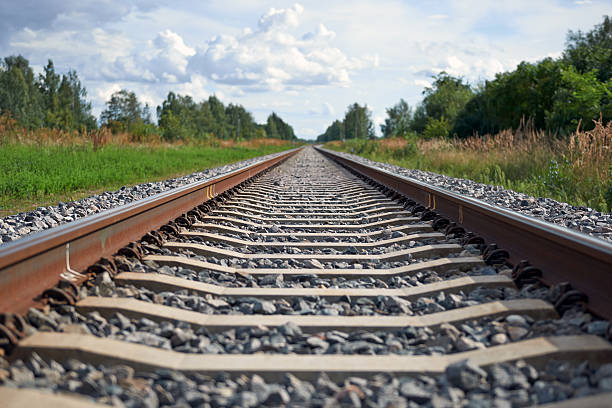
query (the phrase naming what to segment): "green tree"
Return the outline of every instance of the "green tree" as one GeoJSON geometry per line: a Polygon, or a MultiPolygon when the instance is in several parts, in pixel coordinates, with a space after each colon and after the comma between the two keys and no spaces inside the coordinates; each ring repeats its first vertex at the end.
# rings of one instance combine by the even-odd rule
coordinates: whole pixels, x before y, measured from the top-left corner
{"type": "MultiPolygon", "coordinates": [[[[425,127],[429,124],[431,119],[438,121],[446,120],[449,124],[449,131],[453,127],[455,120],[459,114],[474,95],[470,85],[464,82],[462,78],[456,78],[443,71],[433,77],[434,81],[431,88],[426,88],[423,92],[424,97],[418,119],[421,121],[421,129],[424,116],[428,117],[425,127]]],[[[437,126],[438,130],[441,127],[437,126]]]]}
{"type": "Polygon", "coordinates": [[[381,130],[383,137],[398,136],[406,136],[410,131],[410,127],[412,120],[412,109],[404,99],[400,99],[400,101],[392,107],[386,109],[387,117],[384,123],[380,125],[381,130]]]}
{"type": "Polygon", "coordinates": [[[335,140],[340,140],[344,139],[344,126],[343,122],[339,120],[335,120],[326,130],[324,133],[318,136],[316,141],[322,143],[335,140]]]}
{"type": "Polygon", "coordinates": [[[459,113],[452,124],[452,132],[462,137],[468,137],[475,133],[484,134],[488,133],[494,134],[504,129],[517,128],[523,119],[530,119],[536,128],[543,129],[547,126],[546,116],[553,108],[553,98],[561,84],[561,78],[562,64],[558,61],[548,58],[536,63],[521,62],[514,71],[496,74],[495,79],[488,81],[476,87],[474,95],[465,105],[459,113]]]}
{"type": "Polygon", "coordinates": [[[416,107],[410,125],[411,130],[419,134],[423,133],[427,125],[429,119],[424,105],[423,103],[419,103],[416,107]]]}
{"type": "Polygon", "coordinates": [[[603,19],[602,23],[597,25],[590,31],[586,33],[580,31],[574,32],[570,30],[567,36],[566,47],[563,53],[563,61],[568,64],[574,66],[579,73],[584,74],[596,70],[596,78],[601,82],[607,82],[612,76],[612,19],[606,15],[603,19]]]}
{"type": "Polygon", "coordinates": [[[225,115],[225,108],[222,102],[214,95],[213,95],[208,98],[208,102],[209,108],[213,119],[211,132],[217,137],[223,139],[227,139],[231,136],[227,124],[228,122],[225,115]]]}
{"type": "MultiPolygon", "coordinates": [[[[158,125],[164,138],[168,140],[186,140],[200,136],[199,132],[205,132],[207,128],[203,127],[201,122],[198,117],[198,107],[190,96],[185,96],[177,95],[173,92],[169,92],[162,105],[157,107],[158,125]]],[[[212,118],[209,111],[210,118],[212,118]]]]}
{"type": "Polygon", "coordinates": [[[54,127],[59,126],[60,122],[59,113],[59,98],[58,93],[61,79],[60,75],[55,72],[53,61],[49,59],[47,64],[44,69],[44,74],[39,75],[39,86],[43,99],[45,107],[45,124],[50,127],[54,127]]]}
{"type": "Polygon", "coordinates": [[[447,137],[451,129],[451,126],[449,122],[443,115],[440,119],[429,118],[425,129],[423,132],[423,138],[427,139],[443,137],[447,137]]]}
{"type": "Polygon", "coordinates": [[[567,133],[574,131],[580,122],[587,129],[593,128],[593,120],[599,119],[601,113],[605,122],[612,120],[607,109],[610,105],[606,103],[612,98],[612,78],[607,83],[601,82],[597,79],[597,71],[593,70],[583,74],[579,73],[572,65],[562,70],[561,77],[561,85],[554,96],[552,108],[547,114],[547,127],[567,133]]]}
{"type": "Polygon", "coordinates": [[[110,127],[114,132],[121,131],[130,131],[137,127],[144,124],[150,124],[150,116],[147,109],[138,99],[134,92],[123,89],[112,94],[110,98],[106,103],[106,107],[101,114],[101,122],[106,126],[110,127]]]}
{"type": "Polygon", "coordinates": [[[34,128],[42,126],[44,122],[44,113],[42,96],[36,84],[34,74],[29,65],[29,61],[21,56],[9,56],[0,61],[0,114],[9,113],[22,125],[30,128],[34,128]]]}
{"type": "Polygon", "coordinates": [[[47,126],[52,127],[58,126],[64,129],[69,130],[79,129],[83,127],[91,129],[96,127],[96,121],[91,112],[91,103],[85,99],[87,94],[85,89],[81,84],[76,71],[72,70],[63,75],[56,92],[57,102],[57,106],[51,105],[46,105],[46,111],[52,115],[53,122],[46,123],[47,126]]]}
{"type": "Polygon", "coordinates": [[[367,106],[368,105],[361,106],[357,103],[353,103],[355,104],[349,105],[343,121],[345,137],[347,139],[371,139],[375,138],[374,127],[371,117],[371,113],[367,106]]]}
{"type": "Polygon", "coordinates": [[[281,119],[276,113],[272,112],[268,117],[265,126],[264,124],[267,137],[276,138],[284,140],[295,140],[296,138],[293,128],[281,119]]]}

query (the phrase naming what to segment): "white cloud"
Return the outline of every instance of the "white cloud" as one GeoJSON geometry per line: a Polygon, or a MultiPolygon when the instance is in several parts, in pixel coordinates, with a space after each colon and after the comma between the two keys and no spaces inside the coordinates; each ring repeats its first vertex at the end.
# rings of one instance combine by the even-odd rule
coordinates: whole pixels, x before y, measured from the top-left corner
{"type": "Polygon", "coordinates": [[[96,92],[97,96],[99,100],[105,101],[109,100],[112,94],[121,90],[122,88],[120,84],[118,83],[110,83],[102,86],[97,89],[96,92]]]}
{"type": "Polygon", "coordinates": [[[421,87],[427,88],[431,88],[431,82],[426,80],[419,79],[415,79],[417,80],[414,80],[414,84],[421,87]]]}
{"type": "Polygon", "coordinates": [[[174,80],[168,82],[177,82],[179,78],[185,76],[189,57],[195,55],[195,49],[187,46],[184,42],[181,36],[167,29],[162,32],[160,32],[150,45],[154,51],[154,55],[148,62],[157,74],[171,76],[174,80]]]}
{"type": "MultiPolygon", "coordinates": [[[[319,106],[315,107],[309,109],[308,113],[311,115],[316,116],[326,116],[328,117],[335,114],[335,110],[331,104],[327,102],[325,102],[319,106]]],[[[307,103],[309,102],[308,100],[307,103]]]]}
{"type": "Polygon", "coordinates": [[[190,81],[180,84],[176,88],[176,93],[190,95],[195,101],[202,100],[209,97],[211,93],[205,87],[207,83],[206,78],[200,75],[195,74],[190,76],[190,81]]]}
{"type": "Polygon", "coordinates": [[[241,86],[244,90],[256,92],[267,91],[278,91],[305,86],[330,85],[347,86],[350,82],[350,71],[378,65],[378,55],[361,58],[348,57],[339,49],[330,45],[336,34],[320,22],[314,30],[303,35],[298,39],[291,31],[299,26],[299,18],[305,9],[298,3],[290,8],[282,9],[272,8],[260,18],[256,30],[247,29],[237,36],[223,34],[213,37],[205,46],[198,49],[196,55],[190,60],[188,69],[206,76],[219,83],[241,86]]]}

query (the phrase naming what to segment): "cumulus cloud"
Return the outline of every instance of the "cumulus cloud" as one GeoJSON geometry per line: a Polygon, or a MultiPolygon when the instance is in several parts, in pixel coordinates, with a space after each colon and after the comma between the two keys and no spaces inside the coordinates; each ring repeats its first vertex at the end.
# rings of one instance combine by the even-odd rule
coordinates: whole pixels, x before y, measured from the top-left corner
{"type": "Polygon", "coordinates": [[[187,46],[180,35],[168,29],[160,32],[139,51],[135,52],[131,45],[127,49],[119,44],[115,47],[111,47],[111,52],[103,52],[105,44],[107,49],[109,44],[113,43],[112,38],[109,42],[108,34],[97,28],[98,33],[94,37],[104,57],[99,62],[96,75],[107,80],[127,80],[135,82],[148,82],[179,83],[188,82],[191,77],[187,70],[189,58],[195,54],[195,49],[187,46]]]}
{"type": "Polygon", "coordinates": [[[514,68],[519,61],[509,56],[506,50],[488,43],[484,43],[469,39],[469,44],[465,46],[459,46],[450,42],[443,42],[417,43],[416,47],[424,56],[422,65],[412,67],[412,71],[417,78],[413,81],[417,85],[426,86],[425,82],[430,83],[431,76],[435,75],[442,71],[454,76],[463,77],[469,81],[473,82],[494,77],[496,73],[503,72],[514,68]]]}
{"type": "Polygon", "coordinates": [[[304,9],[301,5],[295,4],[292,8],[280,9],[272,8],[260,18],[255,30],[247,29],[240,35],[236,36],[220,34],[214,37],[203,47],[199,48],[189,62],[188,70],[204,75],[218,83],[240,86],[247,91],[260,91],[277,90],[312,85],[334,85],[347,86],[350,82],[350,71],[378,65],[378,57],[349,58],[339,49],[330,45],[336,34],[321,23],[312,31],[297,37],[293,32],[299,25],[299,18],[304,9]]]}
{"type": "Polygon", "coordinates": [[[181,36],[168,29],[159,33],[155,39],[150,45],[154,52],[152,58],[149,59],[148,63],[156,73],[169,79],[169,82],[175,82],[186,75],[186,71],[190,57],[195,55],[195,49],[187,46],[181,36]]]}

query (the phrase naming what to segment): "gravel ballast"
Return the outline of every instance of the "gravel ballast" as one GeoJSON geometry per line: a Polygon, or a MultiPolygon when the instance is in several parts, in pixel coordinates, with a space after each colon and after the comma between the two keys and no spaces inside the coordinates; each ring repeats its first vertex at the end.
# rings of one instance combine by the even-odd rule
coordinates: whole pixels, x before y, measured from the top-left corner
{"type": "Polygon", "coordinates": [[[160,406],[207,407],[299,406],[322,407],[503,407],[521,407],[555,402],[612,391],[612,364],[592,368],[587,362],[579,364],[562,361],[550,361],[540,369],[522,361],[500,364],[482,368],[467,360],[450,365],[442,375],[422,375],[415,378],[382,374],[368,378],[350,377],[339,383],[322,374],[312,381],[301,380],[288,372],[280,381],[266,381],[258,375],[232,377],[226,373],[219,373],[213,377],[199,374],[189,374],[168,370],[156,370],[152,372],[140,372],[123,365],[92,365],[73,359],[61,364],[53,360],[46,361],[34,353],[27,361],[18,360],[10,366],[0,357],[0,383],[6,386],[25,388],[42,388],[52,392],[78,393],[100,403],[123,407],[156,407],[160,406]]]}

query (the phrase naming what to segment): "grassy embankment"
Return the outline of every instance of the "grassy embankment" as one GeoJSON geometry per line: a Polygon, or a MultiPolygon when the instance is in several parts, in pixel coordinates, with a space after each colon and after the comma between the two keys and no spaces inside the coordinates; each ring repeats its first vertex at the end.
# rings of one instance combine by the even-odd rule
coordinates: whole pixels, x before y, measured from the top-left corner
{"type": "Polygon", "coordinates": [[[197,171],[292,148],[291,142],[274,139],[264,139],[236,142],[231,141],[211,140],[204,143],[165,143],[155,136],[145,142],[133,140],[132,136],[127,134],[113,135],[103,130],[88,135],[50,130],[27,131],[0,123],[0,217],[63,201],[77,200],[99,192],[116,189],[122,186],[171,178],[197,171]]]}
{"type": "Polygon", "coordinates": [[[602,211],[612,211],[612,122],[605,126],[599,122],[593,131],[578,131],[566,139],[559,139],[531,129],[520,129],[514,132],[504,131],[494,136],[476,137],[465,139],[436,139],[430,140],[391,138],[373,141],[349,140],[344,143],[337,141],[327,143],[326,147],[334,150],[349,152],[377,161],[392,163],[403,167],[420,169],[489,184],[500,185],[506,188],[536,196],[549,197],[576,205],[587,206],[602,211]]]}

